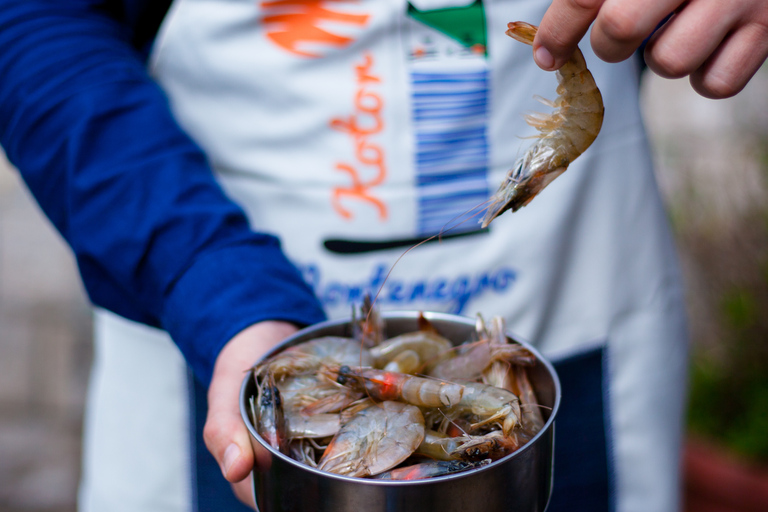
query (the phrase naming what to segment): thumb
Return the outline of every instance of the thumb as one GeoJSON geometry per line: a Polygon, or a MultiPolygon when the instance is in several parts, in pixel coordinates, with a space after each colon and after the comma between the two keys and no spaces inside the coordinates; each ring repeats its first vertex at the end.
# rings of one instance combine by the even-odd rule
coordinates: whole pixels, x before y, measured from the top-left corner
{"type": "Polygon", "coordinates": [[[221,351],[216,361],[208,394],[208,412],[203,432],[205,444],[218,463],[225,478],[231,482],[239,482],[248,476],[256,464],[263,470],[269,463],[269,453],[256,443],[251,443],[250,435],[240,414],[239,395],[241,384],[248,371],[259,358],[275,345],[297,330],[292,324],[281,322],[259,322],[242,331],[228,342],[221,351]]]}
{"type": "Polygon", "coordinates": [[[249,434],[239,413],[239,387],[246,373],[241,369],[235,371],[225,369],[231,365],[218,364],[226,359],[221,358],[225,351],[221,351],[208,394],[208,411],[203,431],[203,436],[206,446],[218,463],[225,478],[231,482],[236,482],[245,478],[254,465],[254,458],[250,445],[249,434]]]}
{"type": "Polygon", "coordinates": [[[542,20],[533,44],[534,58],[538,66],[545,70],[550,71],[558,69],[569,60],[577,46],[596,17],[604,0],[582,0],[578,2],[571,0],[553,0],[542,20]]]}
{"type": "Polygon", "coordinates": [[[239,416],[209,410],[203,433],[204,439],[207,447],[218,463],[225,478],[231,482],[239,482],[248,476],[255,463],[254,455],[251,446],[248,432],[239,416]]]}

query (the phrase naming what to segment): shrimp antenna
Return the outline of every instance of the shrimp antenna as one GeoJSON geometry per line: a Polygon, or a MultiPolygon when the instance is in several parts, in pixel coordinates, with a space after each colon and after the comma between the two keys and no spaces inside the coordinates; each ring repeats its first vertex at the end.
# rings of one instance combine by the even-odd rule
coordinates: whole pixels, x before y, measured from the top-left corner
{"type": "Polygon", "coordinates": [[[469,438],[469,433],[453,420],[448,418],[448,416],[443,412],[444,411],[440,408],[435,409],[443,416],[445,420],[448,420],[448,422],[462,432],[464,436],[468,436],[469,438]]]}
{"type": "Polygon", "coordinates": [[[438,234],[438,237],[441,237],[448,232],[457,228],[484,213],[485,209],[492,203],[490,198],[455,216],[445,223],[438,234]],[[451,223],[463,217],[467,217],[465,219],[451,226],[451,223]]]}
{"type": "MultiPolygon", "coordinates": [[[[436,239],[441,243],[443,235],[450,231],[458,228],[470,220],[474,219],[484,214],[493,203],[492,197],[484,201],[455,216],[444,224],[438,233],[427,238],[421,241],[404,251],[395,261],[390,268],[371,302],[370,307],[366,315],[365,322],[369,322],[379,297],[392,272],[403,257],[413,250],[430,241],[436,239]],[[467,217],[454,225],[450,225],[463,217],[467,217]]],[[[355,311],[353,307],[353,323],[355,320],[355,311]]]]}
{"type": "Polygon", "coordinates": [[[535,404],[521,403],[520,406],[521,409],[526,407],[544,409],[550,411],[552,410],[552,407],[543,405],[541,404],[535,404]]]}
{"type": "Polygon", "coordinates": [[[425,239],[409,248],[400,255],[392,265],[386,275],[382,283],[376,293],[371,303],[371,307],[366,316],[366,321],[369,321],[371,315],[381,292],[388,279],[395,267],[404,256],[413,250],[422,245],[440,236],[440,234],[436,234],[438,235],[433,235],[425,239]]]}
{"type": "Polygon", "coordinates": [[[369,320],[380,294],[394,269],[403,257],[413,250],[426,243],[436,239],[441,242],[444,235],[450,231],[456,229],[470,220],[474,219],[483,214],[490,204],[493,204],[490,198],[457,215],[445,223],[441,230],[436,234],[424,239],[406,250],[397,258],[390,268],[372,300],[371,306],[366,316],[366,322],[369,320]],[[463,217],[467,218],[452,226],[451,223],[463,217]]]}

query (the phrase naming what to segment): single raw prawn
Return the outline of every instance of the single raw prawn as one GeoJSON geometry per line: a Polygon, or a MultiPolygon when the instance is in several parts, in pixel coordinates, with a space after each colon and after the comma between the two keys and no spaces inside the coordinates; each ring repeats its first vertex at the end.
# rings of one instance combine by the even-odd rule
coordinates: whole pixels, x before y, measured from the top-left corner
{"type": "Polygon", "coordinates": [[[375,400],[398,400],[420,407],[444,409],[447,418],[454,414],[474,414],[479,420],[469,425],[472,429],[495,422],[500,423],[504,435],[509,435],[513,428],[520,423],[521,411],[518,397],[509,391],[473,382],[457,383],[418,377],[406,374],[361,367],[337,366],[327,366],[320,370],[329,378],[335,378],[340,384],[362,391],[375,400]]]}
{"type": "Polygon", "coordinates": [[[389,470],[401,463],[413,453],[424,438],[425,430],[424,419],[418,407],[399,402],[385,401],[367,408],[357,414],[349,421],[343,425],[326,449],[318,465],[318,469],[342,475],[359,477],[372,476],[389,470]]]}
{"type": "MultiPolygon", "coordinates": [[[[554,102],[541,101],[556,110],[550,114],[534,113],[526,116],[527,123],[539,131],[538,140],[516,163],[510,171],[493,197],[482,221],[482,228],[487,227],[492,220],[507,210],[516,211],[527,204],[544,188],[567,169],[570,164],[590,146],[600,132],[604,114],[602,97],[580,50],[576,49],[571,59],[556,72],[558,96],[554,102]]],[[[507,35],[531,46],[537,31],[536,26],[523,22],[508,23],[507,35]]]]}
{"type": "Polygon", "coordinates": [[[481,435],[474,435],[464,434],[456,437],[452,437],[435,430],[427,429],[423,440],[417,449],[415,453],[427,456],[433,459],[446,461],[453,460],[473,461],[488,460],[497,460],[520,448],[516,433],[505,435],[499,431],[494,431],[481,435]]]}

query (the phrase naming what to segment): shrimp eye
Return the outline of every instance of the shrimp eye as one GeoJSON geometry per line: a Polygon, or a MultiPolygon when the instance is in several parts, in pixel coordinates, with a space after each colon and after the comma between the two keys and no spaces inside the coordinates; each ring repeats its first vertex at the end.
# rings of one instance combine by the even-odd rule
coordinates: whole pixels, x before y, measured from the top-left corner
{"type": "Polygon", "coordinates": [[[272,402],[272,388],[268,387],[266,388],[265,388],[262,395],[261,404],[263,406],[269,406],[272,402]]]}
{"type": "Polygon", "coordinates": [[[281,396],[278,388],[275,386],[272,390],[272,394],[274,398],[274,403],[275,407],[282,407],[281,396]]]}
{"type": "Polygon", "coordinates": [[[339,367],[337,382],[342,385],[343,385],[347,382],[348,378],[347,374],[351,371],[350,367],[346,365],[339,367]]]}

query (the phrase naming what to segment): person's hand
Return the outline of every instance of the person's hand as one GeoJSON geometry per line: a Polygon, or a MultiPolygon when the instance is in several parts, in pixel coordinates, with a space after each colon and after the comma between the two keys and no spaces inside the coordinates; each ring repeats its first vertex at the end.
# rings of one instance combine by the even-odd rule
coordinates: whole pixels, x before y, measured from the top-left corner
{"type": "Polygon", "coordinates": [[[645,50],[645,59],[650,69],[664,78],[680,78],[688,76],[694,89],[703,96],[714,99],[730,97],[741,91],[768,56],[768,1],[759,0],[553,0],[540,25],[534,44],[534,59],[543,70],[556,70],[566,62],[592,23],[591,44],[596,56],[608,62],[618,62],[629,58],[642,43],[669,14],[673,15],[650,39],[645,50]]]}
{"type": "Polygon", "coordinates": [[[208,394],[208,411],[203,436],[207,447],[219,464],[226,479],[233,484],[233,490],[239,499],[254,508],[249,475],[252,469],[256,467],[263,470],[267,468],[271,460],[268,452],[257,443],[251,443],[250,435],[241,418],[239,407],[239,398],[240,388],[246,371],[264,354],[278,343],[297,331],[297,327],[289,323],[270,321],[255,324],[243,330],[228,342],[217,357],[208,394]]]}

